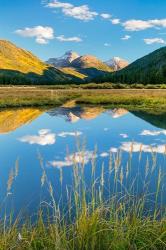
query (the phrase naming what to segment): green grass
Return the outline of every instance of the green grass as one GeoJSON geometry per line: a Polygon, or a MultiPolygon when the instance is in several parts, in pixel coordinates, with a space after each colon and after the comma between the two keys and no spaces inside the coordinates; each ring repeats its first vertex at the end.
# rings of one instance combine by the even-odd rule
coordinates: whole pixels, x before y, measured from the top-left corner
{"type": "Polygon", "coordinates": [[[143,109],[148,109],[153,108],[163,110],[161,109],[166,109],[166,91],[162,90],[111,90],[107,92],[106,90],[104,91],[94,91],[88,92],[77,99],[76,102],[78,104],[82,104],[103,105],[110,105],[132,109],[133,107],[136,109],[140,108],[143,109]]]}
{"type": "Polygon", "coordinates": [[[19,228],[15,224],[5,231],[1,231],[0,236],[0,245],[1,249],[37,249],[35,250],[44,249],[59,249],[63,250],[68,249],[91,249],[95,250],[99,249],[103,250],[112,249],[124,250],[133,249],[165,249],[166,245],[166,220],[164,219],[159,221],[151,218],[152,217],[140,218],[136,214],[132,214],[129,212],[123,213],[123,207],[110,211],[110,209],[101,207],[97,209],[90,215],[86,212],[81,214],[75,223],[61,226],[56,223],[45,225],[41,216],[38,217],[37,224],[33,226],[28,223],[19,228]],[[109,217],[106,217],[107,211],[109,209],[109,217]],[[119,218],[116,216],[119,212],[119,218]],[[19,241],[19,234],[21,238],[19,241]]]}
{"type": "MultiPolygon", "coordinates": [[[[83,160],[78,164],[73,157],[73,190],[66,189],[68,196],[67,210],[65,205],[60,209],[59,205],[54,198],[54,190],[52,184],[48,178],[46,169],[42,157],[38,155],[42,172],[41,181],[41,187],[47,187],[50,200],[50,205],[48,204],[49,212],[51,207],[51,216],[44,217],[42,211],[43,211],[41,206],[35,223],[32,223],[30,218],[23,218],[20,214],[20,219],[25,221],[21,225],[18,218],[13,224],[11,219],[5,217],[0,226],[0,249],[6,250],[9,249],[16,249],[20,250],[27,249],[37,249],[82,250],[105,250],[109,249],[116,250],[140,249],[151,250],[159,250],[166,249],[166,220],[165,207],[158,203],[158,199],[160,195],[160,190],[162,190],[162,179],[161,168],[157,164],[157,154],[151,153],[145,166],[145,181],[143,181],[143,188],[146,192],[137,198],[134,187],[137,187],[137,178],[134,179],[132,184],[126,191],[123,187],[123,181],[128,180],[132,166],[132,150],[133,146],[131,144],[131,150],[129,154],[129,158],[126,169],[121,161],[122,157],[120,150],[117,154],[110,153],[109,176],[114,175],[114,180],[108,184],[113,188],[114,192],[107,201],[104,198],[105,179],[104,176],[104,165],[101,166],[101,174],[99,179],[96,179],[96,163],[95,156],[97,152],[93,152],[91,175],[91,185],[87,187],[85,181],[85,165],[83,160]],[[149,184],[149,180],[156,170],[158,174],[158,178],[156,182],[156,193],[153,205],[154,209],[147,208],[147,201],[149,202],[149,195],[148,191],[149,184]],[[90,195],[91,201],[87,202],[86,195],[90,195]],[[117,191],[119,183],[121,187],[121,191],[117,191]],[[98,187],[95,186],[98,181],[98,187]]],[[[12,189],[13,181],[18,176],[18,167],[19,163],[17,159],[14,170],[9,175],[8,188],[8,193],[12,189]]],[[[63,170],[60,168],[59,180],[61,186],[63,183],[63,170]]],[[[142,161],[142,150],[140,146],[140,150],[137,165],[142,161]]],[[[83,157],[84,152],[80,151],[83,157]]],[[[165,152],[162,157],[165,159],[165,152]]]]}
{"type": "Polygon", "coordinates": [[[99,90],[95,89],[89,90],[77,88],[61,89],[34,87],[24,87],[26,88],[18,87],[8,87],[4,88],[0,88],[0,108],[15,107],[25,107],[36,106],[36,107],[61,105],[68,101],[74,100],[77,104],[108,105],[117,105],[121,107],[129,108],[133,107],[144,108],[149,108],[166,109],[166,90],[137,90],[119,89],[106,89],[108,90],[100,89],[99,90]]]}
{"type": "Polygon", "coordinates": [[[36,107],[55,106],[59,106],[70,100],[74,99],[79,95],[76,93],[68,92],[67,90],[62,91],[45,89],[31,88],[19,88],[15,87],[17,88],[2,88],[0,91],[0,108],[19,107],[36,107]]]}
{"type": "MultiPolygon", "coordinates": [[[[141,84],[130,84],[114,83],[106,82],[104,83],[72,83],[68,84],[62,83],[64,84],[46,85],[30,85],[36,87],[37,87],[41,89],[58,89],[56,90],[63,89],[86,89],[84,90],[93,89],[91,90],[100,89],[124,89],[128,90],[137,89],[154,89],[158,90],[162,89],[166,89],[166,84],[145,84],[147,85],[141,84]]],[[[28,88],[28,85],[21,84],[20,87],[23,86],[28,88]]],[[[2,87],[7,87],[7,85],[0,85],[2,87]]],[[[9,87],[13,87],[14,89],[14,85],[8,85],[9,87]]],[[[15,87],[17,87],[16,85],[15,87]]]]}

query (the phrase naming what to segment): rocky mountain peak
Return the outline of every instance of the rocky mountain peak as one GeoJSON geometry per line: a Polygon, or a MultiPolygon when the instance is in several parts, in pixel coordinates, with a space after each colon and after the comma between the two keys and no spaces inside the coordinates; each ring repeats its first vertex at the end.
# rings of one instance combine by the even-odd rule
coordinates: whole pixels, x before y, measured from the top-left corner
{"type": "Polygon", "coordinates": [[[113,57],[113,58],[105,62],[105,64],[106,64],[114,69],[114,71],[117,71],[122,69],[129,65],[128,61],[125,60],[119,57],[113,57]]]}
{"type": "Polygon", "coordinates": [[[46,62],[50,64],[51,64],[56,67],[70,67],[70,65],[73,61],[79,57],[81,56],[79,55],[75,52],[71,50],[67,51],[63,56],[56,58],[51,58],[46,62]]]}

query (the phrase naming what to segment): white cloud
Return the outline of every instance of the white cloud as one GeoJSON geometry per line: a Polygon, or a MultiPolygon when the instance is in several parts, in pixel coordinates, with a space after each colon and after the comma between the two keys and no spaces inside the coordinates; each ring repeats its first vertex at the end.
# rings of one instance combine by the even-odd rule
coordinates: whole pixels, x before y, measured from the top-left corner
{"type": "Polygon", "coordinates": [[[109,156],[109,153],[108,152],[104,152],[100,154],[100,157],[104,158],[109,156]]]}
{"type": "Polygon", "coordinates": [[[112,147],[110,148],[110,152],[115,153],[119,152],[118,151],[118,148],[112,147]]]}
{"type": "MultiPolygon", "coordinates": [[[[46,129],[43,129],[38,131],[38,135],[30,135],[24,136],[20,138],[19,137],[19,141],[24,142],[31,144],[36,144],[44,146],[47,145],[51,145],[55,143],[56,134],[54,133],[50,133],[50,130],[46,129]]],[[[65,138],[68,136],[71,136],[76,137],[82,135],[82,132],[78,131],[74,132],[61,132],[57,134],[57,136],[65,138]]]]}
{"type": "Polygon", "coordinates": [[[154,131],[156,130],[143,130],[140,135],[145,136],[155,136],[162,135],[160,134],[166,135],[166,130],[154,131]]]}
{"type": "Polygon", "coordinates": [[[48,129],[41,129],[41,131],[40,129],[38,133],[41,135],[45,135],[49,133],[51,131],[48,129]]]}
{"type": "Polygon", "coordinates": [[[69,3],[65,3],[57,1],[53,1],[53,2],[47,4],[47,7],[54,8],[65,8],[63,9],[67,8],[65,9],[69,8],[72,8],[73,6],[73,5],[69,3]]]}
{"type": "Polygon", "coordinates": [[[104,43],[105,48],[106,47],[110,47],[112,45],[109,43],[104,43]]]}
{"type": "Polygon", "coordinates": [[[49,40],[51,40],[55,38],[60,41],[63,42],[82,42],[82,39],[76,36],[72,37],[68,37],[68,38],[63,35],[62,35],[55,37],[54,36],[54,30],[50,27],[37,26],[32,28],[19,29],[15,31],[15,33],[21,36],[26,37],[34,37],[36,42],[39,44],[48,44],[49,40]]]}
{"type": "Polygon", "coordinates": [[[68,38],[63,35],[56,37],[56,39],[62,42],[82,42],[82,39],[78,37],[74,36],[75,37],[68,37],[68,38]]]}
{"type": "Polygon", "coordinates": [[[37,43],[40,44],[48,44],[48,40],[45,39],[40,37],[37,37],[36,40],[37,43]]]}
{"type": "Polygon", "coordinates": [[[144,30],[150,28],[161,28],[159,27],[165,28],[166,26],[166,19],[159,19],[145,20],[141,20],[131,19],[133,20],[129,20],[123,23],[122,25],[126,30],[131,31],[137,31],[144,30]]]}
{"type": "Polygon", "coordinates": [[[150,153],[154,152],[163,154],[166,153],[166,145],[162,144],[164,145],[155,145],[157,146],[151,145],[147,145],[137,142],[126,142],[122,143],[122,144],[120,148],[124,151],[129,152],[133,151],[131,152],[140,152],[140,150],[143,152],[150,153]]]}
{"type": "Polygon", "coordinates": [[[94,12],[90,11],[88,6],[87,5],[83,5],[78,7],[68,8],[63,10],[64,14],[68,16],[74,17],[74,18],[86,21],[93,20],[95,16],[99,15],[96,13],[98,12],[94,12]]]}
{"type": "Polygon", "coordinates": [[[37,144],[42,146],[49,145],[53,145],[55,142],[55,134],[50,132],[50,130],[42,129],[44,130],[39,130],[38,135],[30,135],[24,136],[20,138],[19,137],[19,141],[31,144],[37,144]]]}
{"type": "Polygon", "coordinates": [[[131,31],[136,31],[145,30],[145,29],[153,27],[154,26],[150,23],[148,22],[150,21],[136,20],[132,19],[134,20],[129,20],[125,22],[122,24],[126,30],[131,31]]]}
{"type": "Polygon", "coordinates": [[[64,138],[68,136],[72,136],[76,137],[82,135],[82,132],[78,131],[74,132],[62,132],[57,135],[64,138]]]}
{"type": "Polygon", "coordinates": [[[132,37],[129,35],[125,35],[125,36],[120,39],[122,40],[128,40],[132,37]]]}
{"type": "Polygon", "coordinates": [[[34,26],[36,27],[28,28],[28,27],[23,29],[19,29],[15,31],[15,33],[21,36],[25,37],[29,37],[33,38],[34,37],[36,42],[40,44],[47,44],[49,41],[50,40],[54,39],[54,32],[53,28],[45,26],[46,27],[40,26],[34,26]]]}
{"type": "Polygon", "coordinates": [[[128,138],[128,135],[126,134],[122,134],[124,133],[120,134],[120,136],[124,138],[128,138]]]}
{"type": "Polygon", "coordinates": [[[119,24],[120,24],[120,19],[116,18],[117,19],[113,19],[111,20],[112,24],[116,25],[119,24]]]}
{"type": "Polygon", "coordinates": [[[92,158],[96,157],[94,153],[95,152],[89,151],[82,152],[84,151],[80,152],[77,152],[73,154],[68,156],[67,159],[73,162],[73,161],[77,163],[83,163],[83,161],[86,165],[89,161],[89,160],[94,159],[92,158]]]}
{"type": "Polygon", "coordinates": [[[164,28],[166,27],[166,19],[156,19],[148,21],[150,22],[154,25],[156,26],[160,26],[164,28]]]}
{"type": "Polygon", "coordinates": [[[50,8],[60,8],[62,11],[64,15],[72,17],[76,19],[82,20],[85,21],[93,20],[98,14],[98,13],[89,9],[88,5],[75,6],[72,4],[64,2],[61,2],[57,0],[55,0],[50,3],[49,2],[46,6],[50,8]]]}
{"type": "Polygon", "coordinates": [[[52,161],[48,162],[48,165],[54,167],[60,168],[63,167],[71,166],[74,164],[69,161],[65,160],[63,161],[52,161]]]}
{"type": "Polygon", "coordinates": [[[146,38],[148,39],[144,39],[144,41],[147,45],[156,44],[166,44],[166,41],[161,38],[146,38]]]}
{"type": "Polygon", "coordinates": [[[48,164],[50,166],[57,167],[57,168],[69,166],[73,166],[75,163],[78,164],[86,164],[92,159],[95,157],[98,157],[91,151],[86,151],[84,152],[77,152],[66,157],[65,158],[63,161],[49,161],[48,164]]]}
{"type": "Polygon", "coordinates": [[[113,16],[111,14],[103,13],[99,15],[104,19],[109,19],[113,16]]]}
{"type": "MultiPolygon", "coordinates": [[[[137,153],[142,152],[147,153],[151,153],[166,154],[166,144],[144,144],[140,142],[135,142],[129,141],[127,142],[122,142],[120,146],[118,147],[111,147],[109,151],[109,152],[113,153],[117,153],[120,150],[130,153],[130,152],[137,153]]],[[[108,156],[107,152],[104,152],[100,154],[100,157],[106,157],[108,156]]],[[[151,133],[149,134],[154,136],[159,134],[151,134],[151,133]]],[[[146,131],[145,134],[147,134],[146,131]]]]}

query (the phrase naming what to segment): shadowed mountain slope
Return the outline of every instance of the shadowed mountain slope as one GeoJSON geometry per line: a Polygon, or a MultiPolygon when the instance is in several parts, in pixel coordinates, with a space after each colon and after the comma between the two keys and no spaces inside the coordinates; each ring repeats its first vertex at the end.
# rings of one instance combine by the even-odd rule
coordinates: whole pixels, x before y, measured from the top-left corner
{"type": "Polygon", "coordinates": [[[17,84],[36,83],[34,84],[43,83],[56,83],[69,82],[72,80],[77,80],[77,78],[73,76],[74,77],[72,77],[49,65],[43,62],[35,56],[30,52],[23,49],[19,48],[10,42],[5,40],[0,40],[0,84],[17,84]]]}

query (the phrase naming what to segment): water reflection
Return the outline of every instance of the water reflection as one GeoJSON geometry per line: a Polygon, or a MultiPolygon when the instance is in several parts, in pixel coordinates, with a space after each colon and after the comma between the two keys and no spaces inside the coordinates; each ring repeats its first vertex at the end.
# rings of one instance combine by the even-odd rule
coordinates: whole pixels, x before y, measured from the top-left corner
{"type": "Polygon", "coordinates": [[[128,113],[128,110],[121,108],[117,108],[110,110],[108,110],[103,107],[74,107],[76,106],[68,108],[69,107],[62,107],[54,109],[52,109],[47,113],[51,116],[60,116],[64,117],[66,121],[71,122],[73,123],[78,121],[81,119],[87,120],[91,120],[96,118],[101,114],[105,112],[113,118],[118,118],[128,113]]]}
{"type": "MultiPolygon", "coordinates": [[[[34,211],[40,203],[41,197],[48,197],[47,189],[41,190],[41,181],[43,184],[43,168],[52,184],[55,194],[57,202],[72,184],[74,171],[72,166],[77,165],[82,169],[84,165],[85,182],[88,186],[91,182],[94,163],[95,161],[95,177],[102,180],[105,184],[105,197],[114,190],[110,183],[114,183],[113,180],[115,173],[127,191],[138,175],[140,179],[136,183],[136,193],[140,194],[144,191],[141,181],[148,177],[147,171],[150,171],[152,174],[149,180],[149,189],[151,193],[155,192],[159,168],[163,175],[166,174],[165,166],[166,144],[166,131],[165,129],[166,113],[164,112],[157,114],[151,111],[138,112],[134,111],[130,112],[122,108],[107,109],[103,107],[94,107],[70,106],[65,106],[45,111],[36,108],[0,111],[0,150],[1,154],[0,161],[0,199],[1,201],[8,192],[13,199],[12,203],[16,211],[18,211],[30,203],[30,211],[34,211]],[[43,160],[42,169],[37,155],[40,154],[43,160]],[[58,179],[63,173],[63,181],[58,179]],[[14,180],[14,187],[12,184],[14,180]]],[[[163,202],[166,203],[166,187],[162,185],[163,197],[163,202]]],[[[63,202],[68,198],[63,197],[63,202]]],[[[164,185],[165,178],[162,179],[164,185]]]]}
{"type": "Polygon", "coordinates": [[[0,132],[1,134],[6,133],[13,131],[23,125],[31,122],[34,120],[43,113],[43,111],[39,109],[35,108],[25,108],[23,109],[17,109],[1,110],[0,113],[0,132]]]}
{"type": "Polygon", "coordinates": [[[162,129],[166,129],[166,111],[164,110],[160,111],[162,110],[155,111],[151,110],[147,110],[145,111],[133,111],[132,113],[144,120],[148,122],[157,127],[164,128],[162,129]]]}
{"type": "Polygon", "coordinates": [[[55,142],[55,134],[53,133],[51,133],[51,131],[47,129],[43,129],[38,131],[38,135],[27,135],[22,137],[18,139],[19,141],[31,144],[36,144],[44,146],[47,145],[53,145],[55,142]]]}
{"type": "MultiPolygon", "coordinates": [[[[47,111],[43,109],[33,108],[26,108],[14,109],[0,110],[0,134],[7,133],[13,131],[22,126],[31,122],[36,119],[46,111],[50,116],[58,116],[63,117],[66,121],[74,123],[82,119],[87,120],[91,120],[97,118],[100,114],[104,113],[109,115],[115,119],[128,114],[130,112],[123,108],[119,108],[109,109],[102,107],[86,107],[76,106],[68,107],[67,105],[58,108],[54,108],[47,111]]],[[[144,111],[131,111],[131,113],[159,128],[166,128],[166,112],[155,112],[152,110],[148,110],[144,111]]]]}

